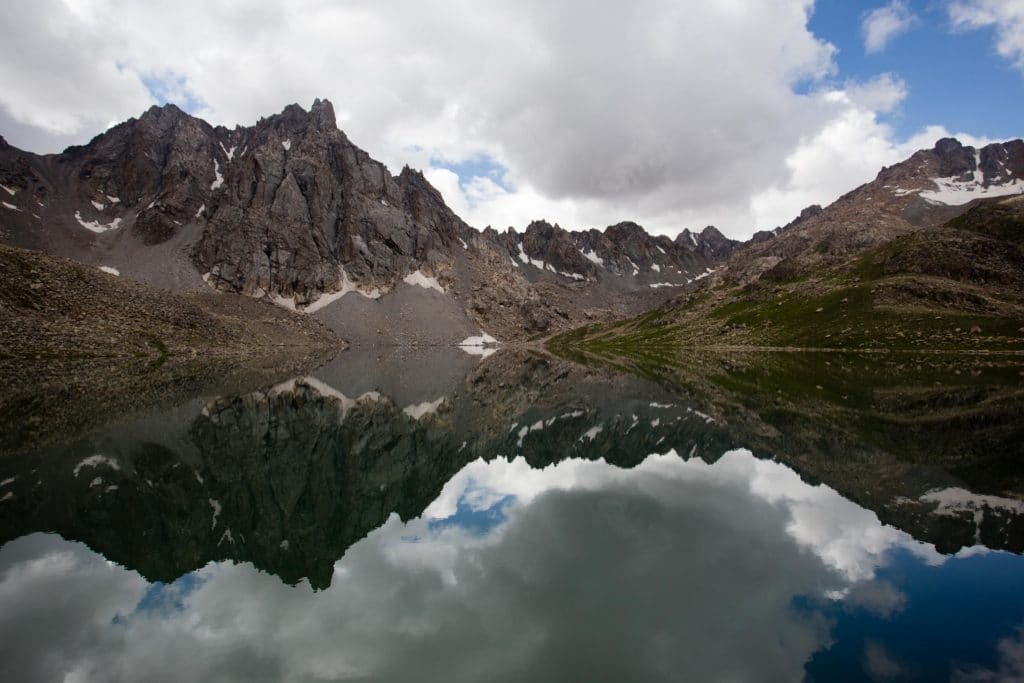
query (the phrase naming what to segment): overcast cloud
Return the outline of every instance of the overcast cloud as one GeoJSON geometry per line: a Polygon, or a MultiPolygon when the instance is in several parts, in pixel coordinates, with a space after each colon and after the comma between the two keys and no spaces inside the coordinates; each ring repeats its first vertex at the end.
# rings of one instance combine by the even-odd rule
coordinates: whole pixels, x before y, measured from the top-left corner
{"type": "MultiPolygon", "coordinates": [[[[893,75],[836,89],[835,48],[807,31],[812,0],[675,2],[669,0],[478,3],[448,0],[431,3],[307,0],[291,3],[191,0],[151,6],[114,0],[15,0],[7,5],[0,35],[0,131],[13,144],[35,151],[56,151],[70,142],[84,142],[112,123],[140,113],[161,93],[214,123],[248,125],[294,101],[307,107],[318,96],[334,102],[340,125],[354,141],[397,172],[404,163],[424,169],[456,211],[476,227],[517,225],[542,216],[571,228],[601,226],[629,218],[665,234],[713,223],[737,238],[787,222],[809,203],[826,203],[906,156],[908,147],[877,116],[898,106],[907,88],[893,75]],[[458,175],[447,168],[472,160],[467,170],[458,175]]],[[[929,129],[925,146],[947,131],[929,129]]]]}

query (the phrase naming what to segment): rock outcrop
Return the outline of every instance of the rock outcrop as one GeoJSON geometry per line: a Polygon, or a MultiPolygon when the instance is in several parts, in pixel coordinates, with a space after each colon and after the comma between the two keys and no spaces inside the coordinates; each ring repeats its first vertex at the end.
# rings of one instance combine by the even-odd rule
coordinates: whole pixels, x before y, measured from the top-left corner
{"type": "Polygon", "coordinates": [[[624,222],[610,226],[603,230],[570,231],[542,220],[531,222],[522,235],[511,229],[496,237],[516,267],[523,268],[531,280],[536,280],[545,272],[579,281],[599,282],[624,290],[637,290],[651,287],[684,286],[725,262],[739,243],[725,237],[711,225],[699,234],[684,230],[674,241],[666,236],[652,236],[636,223],[624,222]]]}
{"type": "Polygon", "coordinates": [[[726,277],[742,284],[757,280],[762,274],[777,267],[792,275],[838,266],[852,257],[914,231],[940,227],[984,200],[1024,193],[1024,141],[1018,140],[991,144],[979,149],[964,145],[952,138],[939,139],[932,149],[918,151],[905,161],[882,169],[874,180],[855,189],[823,209],[817,206],[808,207],[790,224],[772,231],[758,232],[749,244],[737,250],[726,277]]]}
{"type": "Polygon", "coordinates": [[[268,299],[292,310],[316,314],[344,337],[379,343],[416,344],[454,343],[483,330],[506,341],[594,320],[638,312],[667,298],[670,289],[687,285],[724,261],[735,245],[712,228],[683,241],[651,236],[635,223],[622,223],[600,231],[569,232],[538,220],[523,233],[474,230],[454,214],[421,172],[406,168],[394,176],[337,128],[332,104],[317,99],[308,112],[296,104],[249,127],[213,127],[171,105],[155,107],[60,155],[38,156],[0,145],[0,184],[5,202],[0,213],[0,241],[118,269],[124,277],[175,290],[215,290],[268,299]]]}

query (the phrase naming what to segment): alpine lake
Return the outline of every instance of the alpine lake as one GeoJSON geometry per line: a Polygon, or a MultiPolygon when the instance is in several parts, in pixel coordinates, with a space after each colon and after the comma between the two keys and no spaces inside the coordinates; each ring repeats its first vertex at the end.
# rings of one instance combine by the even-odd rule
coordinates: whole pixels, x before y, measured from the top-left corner
{"type": "Polygon", "coordinates": [[[608,357],[504,348],[485,357],[453,349],[348,349],[320,367],[288,378],[259,373],[228,387],[196,384],[158,400],[128,395],[3,402],[0,465],[0,681],[61,681],[1024,681],[1024,355],[725,352],[608,357]]]}

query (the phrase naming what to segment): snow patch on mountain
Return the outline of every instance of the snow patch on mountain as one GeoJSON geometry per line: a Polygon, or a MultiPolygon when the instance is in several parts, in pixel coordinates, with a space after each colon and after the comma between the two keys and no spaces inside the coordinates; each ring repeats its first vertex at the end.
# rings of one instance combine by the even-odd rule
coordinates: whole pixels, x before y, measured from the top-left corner
{"type": "Polygon", "coordinates": [[[417,421],[428,415],[435,414],[446,399],[442,396],[431,402],[424,402],[408,406],[403,409],[403,413],[417,421]]]}
{"type": "Polygon", "coordinates": [[[596,265],[603,267],[605,261],[600,257],[593,251],[586,251],[580,250],[581,254],[596,265]]]}
{"type": "MultiPolygon", "coordinates": [[[[322,293],[319,298],[304,307],[299,308],[293,297],[285,297],[276,293],[270,297],[274,303],[290,310],[309,314],[320,310],[340,299],[349,293],[354,292],[370,299],[378,299],[381,295],[380,289],[376,288],[369,290],[361,290],[354,281],[350,280],[344,268],[338,268],[342,286],[336,291],[322,293]]],[[[204,275],[204,280],[209,280],[204,275]]]]}
{"type": "Polygon", "coordinates": [[[522,244],[520,242],[519,247],[519,257],[521,261],[525,264],[530,264],[539,269],[544,270],[545,266],[544,262],[536,259],[531,259],[526,253],[524,249],[522,244]]]}
{"type": "Polygon", "coordinates": [[[224,180],[219,168],[219,163],[214,159],[214,166],[215,180],[212,182],[210,187],[211,191],[217,189],[223,185],[224,180]]]}
{"type": "Polygon", "coordinates": [[[932,183],[936,186],[936,190],[925,190],[920,192],[919,196],[929,202],[951,206],[959,206],[976,199],[1008,196],[1024,193],[1024,183],[1018,178],[1009,183],[984,185],[984,174],[981,168],[981,156],[980,151],[975,151],[975,168],[969,180],[960,180],[956,177],[938,178],[931,179],[932,183]]]}
{"type": "Polygon", "coordinates": [[[73,476],[77,478],[83,468],[93,468],[105,466],[116,471],[120,471],[120,465],[116,459],[97,454],[86,458],[79,462],[73,469],[73,476]]]}
{"type": "Polygon", "coordinates": [[[481,332],[480,336],[472,336],[465,339],[459,343],[459,346],[464,347],[480,347],[488,345],[495,345],[501,343],[493,337],[485,332],[481,332]]]}
{"type": "Polygon", "coordinates": [[[421,270],[416,270],[405,277],[403,280],[406,284],[417,286],[427,289],[433,289],[443,294],[445,290],[440,284],[436,278],[425,275],[421,270]]]}
{"type": "Polygon", "coordinates": [[[81,226],[91,231],[99,234],[111,230],[116,229],[120,226],[121,220],[120,218],[115,218],[110,224],[101,224],[98,220],[90,221],[85,221],[81,216],[79,211],[75,211],[75,218],[81,226]]]}

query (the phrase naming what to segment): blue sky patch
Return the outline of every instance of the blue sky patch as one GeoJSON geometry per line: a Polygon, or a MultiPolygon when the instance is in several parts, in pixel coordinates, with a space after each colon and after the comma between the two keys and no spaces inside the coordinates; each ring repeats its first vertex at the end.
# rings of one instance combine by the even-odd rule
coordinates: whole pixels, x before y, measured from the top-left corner
{"type": "Polygon", "coordinates": [[[161,106],[169,102],[173,103],[189,114],[195,114],[206,106],[202,100],[194,96],[189,88],[185,77],[172,74],[168,74],[161,77],[153,75],[141,76],[141,81],[149,93],[161,106]]]}
{"type": "Polygon", "coordinates": [[[818,0],[809,24],[812,33],[838,47],[836,85],[840,87],[848,81],[866,81],[884,73],[890,73],[906,82],[909,95],[895,111],[879,117],[893,127],[900,137],[908,137],[929,125],[942,125],[953,133],[964,132],[1001,140],[1020,136],[1020,110],[1024,100],[1024,76],[995,51],[996,38],[993,28],[954,32],[947,11],[947,5],[926,0],[912,0],[906,4],[917,18],[907,32],[893,37],[883,49],[872,54],[866,54],[862,24],[869,11],[888,3],[852,3],[845,0],[818,0]]]}
{"type": "Polygon", "coordinates": [[[135,613],[146,613],[167,616],[184,610],[186,599],[207,581],[196,572],[183,575],[170,584],[159,582],[151,584],[135,608],[135,613]]]}
{"type": "Polygon", "coordinates": [[[506,495],[501,497],[485,509],[475,509],[469,504],[469,499],[473,491],[468,489],[459,498],[455,514],[443,519],[431,520],[428,524],[429,531],[436,532],[453,527],[457,527],[477,536],[482,536],[504,523],[507,519],[506,510],[517,498],[513,495],[506,495]]]}
{"type": "Polygon", "coordinates": [[[482,154],[459,161],[451,161],[439,158],[432,158],[430,162],[433,167],[451,170],[459,176],[460,187],[464,190],[469,182],[475,177],[484,177],[489,179],[507,192],[513,192],[515,188],[506,181],[507,168],[488,155],[482,154]]]}

